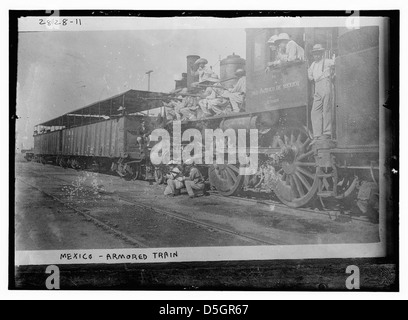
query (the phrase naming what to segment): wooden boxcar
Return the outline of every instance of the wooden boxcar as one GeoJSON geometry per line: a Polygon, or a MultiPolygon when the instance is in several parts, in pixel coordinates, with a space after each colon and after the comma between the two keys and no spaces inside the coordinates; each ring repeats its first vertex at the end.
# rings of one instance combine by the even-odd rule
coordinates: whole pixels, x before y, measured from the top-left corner
{"type": "MultiPolygon", "coordinates": [[[[122,94],[92,104],[36,126],[34,135],[35,155],[42,162],[52,162],[65,167],[80,168],[85,168],[91,165],[116,170],[120,175],[136,178],[142,174],[142,169],[146,169],[149,164],[148,153],[148,148],[142,148],[136,139],[141,135],[139,129],[144,121],[147,131],[152,130],[156,125],[157,118],[149,116],[141,112],[162,106],[159,99],[164,94],[142,91],[130,90],[122,94]]],[[[149,171],[153,172],[149,167],[149,171]]]]}

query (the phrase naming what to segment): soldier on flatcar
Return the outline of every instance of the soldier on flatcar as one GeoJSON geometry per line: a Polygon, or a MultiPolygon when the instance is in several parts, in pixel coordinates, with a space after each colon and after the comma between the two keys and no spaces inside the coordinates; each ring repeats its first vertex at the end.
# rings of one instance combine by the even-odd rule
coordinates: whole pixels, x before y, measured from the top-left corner
{"type": "Polygon", "coordinates": [[[312,51],[314,61],[308,70],[308,76],[310,81],[314,81],[314,99],[311,113],[311,117],[314,139],[317,140],[327,140],[331,139],[332,131],[332,77],[334,73],[334,60],[324,58],[325,48],[320,44],[315,44],[312,51]]]}
{"type": "Polygon", "coordinates": [[[240,79],[238,81],[233,88],[228,91],[226,90],[223,94],[222,96],[228,98],[231,104],[234,113],[236,113],[240,112],[245,99],[246,89],[246,74],[245,70],[241,69],[239,69],[235,71],[235,75],[240,79]]]}
{"type": "Polygon", "coordinates": [[[204,117],[211,117],[213,111],[216,115],[220,115],[223,113],[230,113],[231,109],[228,110],[229,103],[229,99],[223,96],[224,92],[226,91],[218,81],[212,86],[208,86],[202,96],[204,97],[199,102],[200,107],[203,112],[204,117]]]}
{"type": "Polygon", "coordinates": [[[193,96],[185,95],[187,96],[184,96],[180,106],[179,112],[182,116],[181,121],[192,120],[198,119],[197,118],[197,111],[199,108],[198,102],[198,98],[193,96]]]}
{"type": "Polygon", "coordinates": [[[199,58],[194,64],[195,67],[197,67],[197,71],[191,70],[192,75],[200,77],[199,78],[199,82],[201,82],[209,78],[214,74],[213,70],[209,67],[205,66],[208,64],[208,60],[203,58],[199,58]]]}

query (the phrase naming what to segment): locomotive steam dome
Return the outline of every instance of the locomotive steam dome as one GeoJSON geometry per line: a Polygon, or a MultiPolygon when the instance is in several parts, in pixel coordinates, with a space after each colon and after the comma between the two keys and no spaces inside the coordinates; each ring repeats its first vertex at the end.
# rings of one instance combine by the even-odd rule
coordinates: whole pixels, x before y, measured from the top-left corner
{"type": "MultiPolygon", "coordinates": [[[[239,69],[244,69],[245,71],[245,59],[241,58],[238,54],[236,56],[234,52],[233,54],[222,60],[221,59],[220,66],[220,71],[221,81],[231,78],[235,78],[235,71],[239,69]]],[[[231,88],[236,84],[237,80],[238,79],[233,79],[224,82],[225,87],[230,88],[231,88]]]]}

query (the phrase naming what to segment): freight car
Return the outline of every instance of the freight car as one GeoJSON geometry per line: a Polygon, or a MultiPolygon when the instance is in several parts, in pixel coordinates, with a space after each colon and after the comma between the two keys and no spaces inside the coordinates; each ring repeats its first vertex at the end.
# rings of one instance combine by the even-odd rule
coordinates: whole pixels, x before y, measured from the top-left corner
{"type": "Polygon", "coordinates": [[[71,167],[77,169],[83,169],[93,166],[97,166],[99,170],[114,170],[121,176],[129,179],[152,178],[154,171],[149,160],[149,146],[146,140],[147,134],[156,127],[160,118],[149,116],[143,111],[154,109],[162,105],[160,100],[165,95],[160,93],[130,90],[116,96],[92,104],[61,116],[36,126],[34,133],[34,152],[37,160],[43,163],[53,163],[65,167],[71,167]]]}

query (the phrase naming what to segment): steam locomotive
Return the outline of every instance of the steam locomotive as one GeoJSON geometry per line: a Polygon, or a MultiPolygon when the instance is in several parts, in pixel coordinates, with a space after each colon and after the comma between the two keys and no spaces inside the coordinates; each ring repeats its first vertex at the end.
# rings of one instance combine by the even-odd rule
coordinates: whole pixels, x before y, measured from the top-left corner
{"type": "MultiPolygon", "coordinates": [[[[380,103],[379,64],[379,28],[374,26],[351,30],[344,28],[284,28],[248,29],[246,39],[246,61],[234,54],[221,61],[221,79],[226,87],[232,87],[235,82],[232,75],[238,68],[246,68],[247,90],[242,112],[207,118],[186,121],[181,124],[184,131],[190,128],[203,129],[259,129],[259,162],[258,171],[252,175],[240,175],[240,164],[217,164],[202,166],[212,186],[223,196],[239,195],[248,192],[263,194],[274,194],[282,203],[294,208],[306,206],[314,199],[345,199],[349,196],[378,207],[379,181],[379,129],[380,125],[379,108],[380,103]],[[323,44],[327,58],[335,58],[335,67],[332,140],[312,144],[310,112],[313,88],[307,76],[312,46],[317,43],[323,44]],[[271,59],[271,54],[267,41],[271,36],[283,32],[290,34],[292,38],[305,49],[306,61],[289,63],[265,72],[265,68],[271,59]]],[[[36,158],[43,162],[53,162],[63,166],[82,168],[95,164],[103,168],[111,168],[127,179],[154,179],[161,183],[167,166],[154,166],[150,161],[149,154],[152,144],[141,147],[138,141],[142,124],[152,130],[159,127],[171,130],[172,124],[160,115],[154,118],[140,112],[162,107],[169,95],[162,93],[131,90],[106,100],[100,101],[37,126],[34,135],[36,158]]],[[[198,81],[189,71],[200,56],[187,56],[187,71],[180,80],[176,80],[176,88],[187,87],[192,94],[198,89],[191,85],[198,81]]]]}

